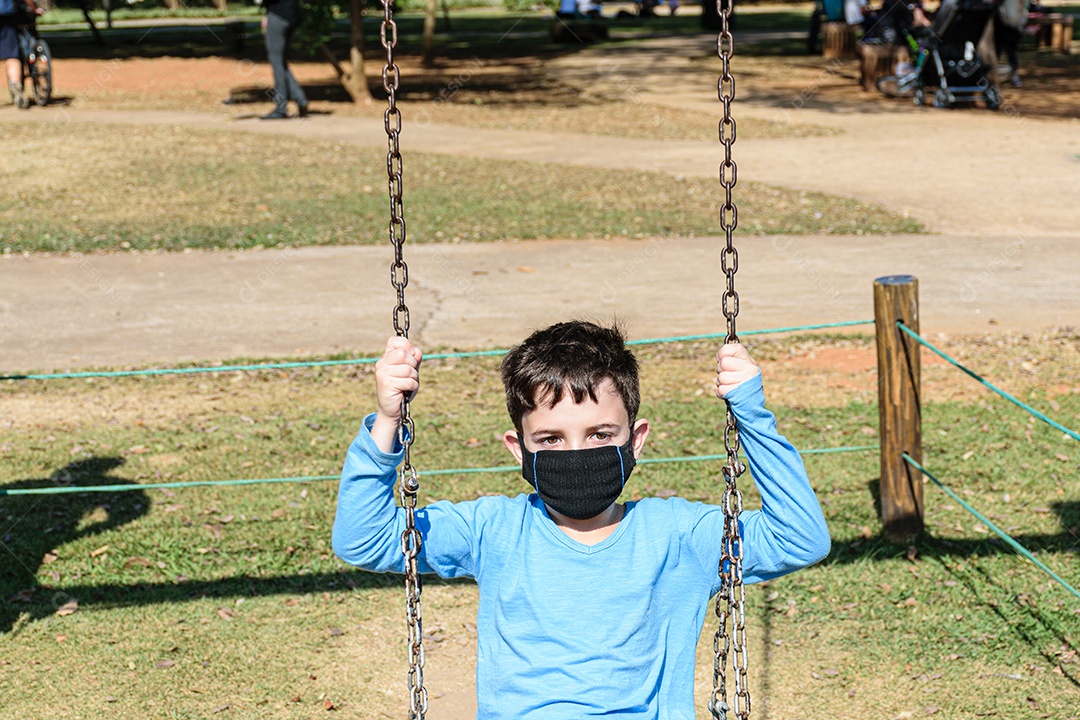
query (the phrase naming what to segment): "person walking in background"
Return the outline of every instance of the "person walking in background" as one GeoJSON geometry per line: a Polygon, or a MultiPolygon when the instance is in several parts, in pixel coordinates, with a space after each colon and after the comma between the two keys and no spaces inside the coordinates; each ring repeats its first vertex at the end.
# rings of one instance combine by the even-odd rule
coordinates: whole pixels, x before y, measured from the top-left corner
{"type": "Polygon", "coordinates": [[[288,118],[287,105],[290,100],[297,103],[299,117],[307,117],[308,101],[302,89],[286,63],[291,36],[299,25],[301,17],[301,9],[299,0],[264,0],[268,12],[262,21],[268,58],[272,68],[274,80],[273,98],[276,109],[261,118],[267,120],[288,118]]]}
{"type": "Polygon", "coordinates": [[[1005,54],[1010,68],[1010,76],[1009,80],[1014,87],[1022,87],[1022,81],[1019,75],[1019,65],[1018,50],[1022,37],[1022,33],[1027,21],[1029,6],[1029,0],[1003,0],[997,9],[994,20],[994,29],[997,55],[1005,54]]]}
{"type": "Polygon", "coordinates": [[[29,108],[29,100],[23,90],[22,65],[19,52],[17,26],[19,22],[18,4],[23,4],[29,14],[42,14],[33,0],[0,0],[0,58],[5,66],[6,76],[13,104],[22,109],[29,108]]]}

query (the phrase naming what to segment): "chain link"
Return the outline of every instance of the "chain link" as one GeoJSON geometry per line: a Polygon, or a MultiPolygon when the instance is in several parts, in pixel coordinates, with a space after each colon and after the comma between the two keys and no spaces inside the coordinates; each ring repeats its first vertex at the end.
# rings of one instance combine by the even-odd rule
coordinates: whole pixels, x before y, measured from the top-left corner
{"type": "MultiPolygon", "coordinates": [[[[745,471],[745,465],[739,461],[740,440],[736,419],[728,405],[724,435],[724,442],[727,458],[723,471],[725,487],[721,502],[725,517],[719,569],[720,589],[716,599],[715,610],[719,623],[714,639],[714,655],[713,692],[708,706],[713,718],[727,720],[729,711],[739,720],[747,720],[750,712],[750,697],[747,682],[747,662],[745,632],[744,589],[742,581],[743,548],[738,523],[742,507],[742,496],[736,481],[745,471]],[[733,707],[727,704],[727,670],[729,656],[734,677],[733,707]]],[[[730,31],[731,0],[716,0],[722,25],[717,40],[717,52],[723,66],[717,85],[718,97],[723,106],[723,115],[718,128],[719,141],[724,145],[725,157],[719,168],[719,181],[724,190],[725,200],[720,212],[720,222],[726,241],[720,256],[722,270],[726,279],[722,308],[727,327],[726,343],[739,342],[735,322],[739,311],[739,297],[733,284],[738,267],[738,253],[732,239],[739,217],[732,192],[737,180],[737,167],[732,158],[732,146],[736,139],[736,123],[731,114],[731,104],[735,97],[735,83],[730,71],[730,60],[734,53],[733,37],[730,31]]]]}
{"type": "MultiPolygon", "coordinates": [[[[398,439],[403,448],[403,460],[398,472],[400,502],[406,514],[406,527],[401,536],[401,548],[405,561],[405,605],[408,634],[409,668],[408,672],[409,720],[423,720],[428,708],[428,696],[423,680],[425,653],[423,641],[421,598],[422,582],[417,562],[423,541],[415,523],[416,502],[419,483],[417,471],[411,462],[411,446],[415,439],[415,425],[411,415],[411,397],[405,397],[402,402],[398,439]]],[[[390,268],[390,281],[396,293],[396,304],[393,310],[393,324],[396,335],[407,338],[410,326],[410,314],[405,298],[405,290],[408,283],[408,267],[403,258],[403,250],[407,235],[402,196],[402,161],[400,150],[401,113],[397,106],[400,71],[395,61],[394,52],[398,38],[397,26],[393,18],[392,0],[380,0],[383,8],[383,19],[380,29],[380,41],[386,52],[386,61],[382,71],[382,82],[387,95],[387,107],[384,113],[384,127],[387,135],[388,151],[386,159],[390,215],[388,228],[389,238],[394,250],[394,258],[390,268]]]]}

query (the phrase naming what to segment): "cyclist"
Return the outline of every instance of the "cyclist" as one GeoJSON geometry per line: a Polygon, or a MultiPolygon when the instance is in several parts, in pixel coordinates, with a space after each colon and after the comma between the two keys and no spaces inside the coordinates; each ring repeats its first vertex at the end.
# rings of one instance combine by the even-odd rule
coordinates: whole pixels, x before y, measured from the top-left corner
{"type": "Polygon", "coordinates": [[[30,14],[40,15],[43,11],[36,6],[34,0],[0,0],[0,60],[4,62],[12,103],[21,109],[29,108],[29,100],[23,91],[22,66],[18,44],[18,35],[16,27],[20,21],[19,4],[23,4],[30,14]]]}

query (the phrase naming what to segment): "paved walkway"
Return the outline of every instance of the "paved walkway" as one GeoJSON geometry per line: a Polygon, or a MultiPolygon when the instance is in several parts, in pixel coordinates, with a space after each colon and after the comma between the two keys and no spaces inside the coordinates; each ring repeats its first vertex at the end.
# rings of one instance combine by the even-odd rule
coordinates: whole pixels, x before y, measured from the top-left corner
{"type": "MultiPolygon", "coordinates": [[[[0,262],[0,366],[4,371],[306,354],[379,349],[390,331],[391,295],[386,247],[331,247],[233,253],[127,254],[40,258],[4,257],[0,262]]],[[[415,337],[426,347],[481,348],[507,346],[529,330],[566,317],[625,318],[635,338],[722,331],[718,308],[723,284],[718,269],[719,238],[644,240],[530,242],[502,244],[413,246],[408,252],[415,337]]],[[[1038,328],[1080,321],[1080,245],[1066,238],[1000,236],[959,240],[936,235],[877,238],[845,236],[743,238],[740,256],[741,328],[755,328],[872,318],[872,279],[887,274],[910,273],[920,277],[923,329],[929,333],[1038,328]]]]}
{"type": "MultiPolygon", "coordinates": [[[[872,317],[871,284],[875,276],[907,272],[920,277],[924,328],[929,333],[1038,328],[1080,323],[1080,246],[1075,229],[1080,188],[1080,134],[1074,121],[1044,121],[978,112],[920,112],[834,113],[822,108],[785,112],[783,99],[756,94],[751,84],[738,108],[740,116],[827,124],[842,129],[840,136],[738,141],[735,150],[741,179],[850,196],[910,213],[933,229],[927,237],[741,237],[742,328],[764,327],[872,317]]],[[[377,246],[231,253],[138,254],[0,258],[0,368],[10,371],[112,364],[135,364],[379,349],[389,328],[388,250],[377,246]]],[[[531,328],[566,316],[625,317],[635,337],[719,331],[720,278],[716,239],[591,241],[415,246],[408,249],[415,336],[427,347],[489,347],[509,344],[531,328]]],[[[465,128],[412,122],[403,133],[404,150],[713,176],[720,147],[712,143],[465,128]]],[[[602,57],[589,51],[557,61],[552,68],[564,81],[598,93],[631,92],[634,100],[715,109],[711,77],[669,49],[671,40],[653,40],[633,48],[615,47],[602,57]]],[[[71,122],[180,125],[238,132],[285,133],[378,147],[385,143],[381,121],[329,116],[288,123],[239,122],[215,113],[63,111],[71,122]]],[[[17,118],[16,113],[0,113],[0,123],[17,118]]]]}

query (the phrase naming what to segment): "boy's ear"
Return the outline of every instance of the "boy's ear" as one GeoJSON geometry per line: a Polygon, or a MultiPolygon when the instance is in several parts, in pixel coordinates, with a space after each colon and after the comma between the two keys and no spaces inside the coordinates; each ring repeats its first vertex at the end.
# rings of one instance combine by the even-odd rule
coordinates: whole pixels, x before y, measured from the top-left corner
{"type": "Polygon", "coordinates": [[[631,438],[635,460],[640,458],[645,442],[650,432],[651,428],[649,421],[646,419],[638,419],[634,425],[631,438]]]}
{"type": "Polygon", "coordinates": [[[522,463],[523,455],[519,438],[516,431],[511,430],[504,433],[503,439],[504,445],[515,458],[519,465],[522,463]]]}

